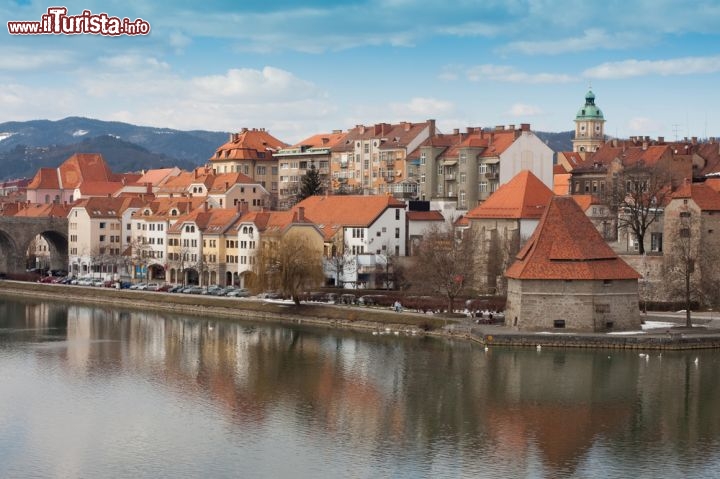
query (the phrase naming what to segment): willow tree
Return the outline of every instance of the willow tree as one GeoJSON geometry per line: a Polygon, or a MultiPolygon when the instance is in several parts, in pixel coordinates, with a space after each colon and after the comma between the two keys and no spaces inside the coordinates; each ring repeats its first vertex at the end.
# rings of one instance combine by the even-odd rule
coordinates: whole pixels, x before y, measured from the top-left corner
{"type": "Polygon", "coordinates": [[[321,252],[312,247],[310,240],[299,235],[285,235],[279,240],[271,239],[264,241],[256,257],[252,282],[252,287],[257,290],[268,290],[280,292],[284,296],[290,298],[299,306],[301,293],[309,289],[322,285],[324,278],[321,252]]]}

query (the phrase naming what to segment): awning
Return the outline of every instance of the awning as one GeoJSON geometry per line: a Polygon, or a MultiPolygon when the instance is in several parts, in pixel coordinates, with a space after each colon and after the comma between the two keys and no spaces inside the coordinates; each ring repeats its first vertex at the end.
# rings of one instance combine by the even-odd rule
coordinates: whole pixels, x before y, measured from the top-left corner
{"type": "Polygon", "coordinates": [[[496,164],[500,162],[500,159],[496,157],[495,158],[491,158],[487,160],[483,160],[482,163],[487,164],[496,164]]]}
{"type": "Polygon", "coordinates": [[[457,160],[444,160],[442,163],[443,166],[452,166],[457,164],[457,160]]]}

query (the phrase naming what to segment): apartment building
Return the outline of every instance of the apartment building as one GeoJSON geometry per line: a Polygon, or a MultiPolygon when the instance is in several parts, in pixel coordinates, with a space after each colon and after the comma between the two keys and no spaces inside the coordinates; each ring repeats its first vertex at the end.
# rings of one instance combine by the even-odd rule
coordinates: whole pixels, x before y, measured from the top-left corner
{"type": "Polygon", "coordinates": [[[124,254],[129,246],[126,232],[130,230],[132,213],[138,210],[142,205],[142,200],[137,197],[112,198],[104,197],[95,197],[76,201],[70,209],[68,216],[68,238],[69,272],[75,276],[91,275],[105,279],[112,279],[115,275],[124,276],[130,273],[129,258],[124,254]]]}
{"type": "Polygon", "coordinates": [[[335,130],[331,133],[325,133],[312,136],[290,147],[280,149],[275,155],[279,163],[279,180],[278,209],[287,209],[297,203],[297,196],[301,189],[302,178],[312,166],[317,169],[325,191],[331,188],[331,182],[330,165],[333,147],[343,141],[346,134],[339,130],[335,130]]]}
{"type": "Polygon", "coordinates": [[[415,198],[417,194],[416,169],[408,163],[408,157],[426,140],[435,134],[435,119],[420,123],[402,122],[398,124],[381,123],[370,126],[358,125],[348,131],[342,140],[332,148],[331,170],[333,191],[342,193],[365,194],[390,194],[405,198],[415,198]]]}
{"type": "Polygon", "coordinates": [[[466,210],[471,209],[486,199],[502,184],[507,182],[522,170],[529,170],[551,189],[553,185],[553,151],[532,132],[529,124],[521,124],[518,129],[514,125],[498,126],[493,130],[485,130],[481,128],[469,128],[463,133],[455,129],[451,135],[439,135],[426,141],[419,149],[419,199],[437,202],[453,202],[458,210],[466,210]]]}
{"type": "Polygon", "coordinates": [[[251,178],[254,182],[258,183],[270,193],[271,208],[277,205],[279,191],[278,176],[278,161],[275,155],[280,149],[288,147],[288,145],[274,137],[263,128],[257,129],[243,128],[240,132],[231,134],[228,142],[220,146],[209,160],[208,165],[216,174],[225,173],[241,173],[251,178]]]}

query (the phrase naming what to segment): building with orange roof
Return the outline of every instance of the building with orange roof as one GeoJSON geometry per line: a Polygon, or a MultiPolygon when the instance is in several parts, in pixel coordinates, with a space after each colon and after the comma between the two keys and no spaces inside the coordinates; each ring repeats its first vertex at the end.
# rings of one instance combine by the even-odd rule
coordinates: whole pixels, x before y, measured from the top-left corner
{"type": "Polygon", "coordinates": [[[233,284],[233,268],[232,261],[226,261],[226,240],[234,241],[236,237],[233,228],[243,214],[242,208],[210,208],[206,200],[200,206],[176,219],[169,227],[167,238],[167,272],[166,277],[171,283],[194,284],[205,286],[216,284],[233,284]]]}
{"type": "Polygon", "coordinates": [[[319,259],[323,256],[325,238],[319,226],[314,223],[304,216],[304,210],[301,206],[292,210],[280,211],[246,212],[234,227],[237,241],[237,255],[234,260],[237,265],[237,273],[240,285],[245,286],[249,275],[254,271],[258,254],[261,248],[268,247],[270,243],[279,241],[283,238],[290,238],[294,241],[306,243],[319,259]]]}
{"type": "Polygon", "coordinates": [[[506,290],[502,275],[522,243],[533,234],[553,193],[542,181],[529,170],[523,170],[507,183],[501,186],[481,204],[471,210],[464,216],[467,220],[469,229],[476,244],[474,248],[476,269],[475,286],[477,290],[491,294],[502,294],[506,290]]]}
{"type": "Polygon", "coordinates": [[[129,246],[128,256],[134,259],[136,266],[133,277],[142,277],[147,280],[158,279],[165,279],[168,260],[168,231],[177,219],[202,205],[206,198],[200,197],[153,198],[143,203],[141,207],[132,213],[129,228],[124,233],[126,242],[129,246]]]}
{"type": "MultiPolygon", "coordinates": [[[[567,170],[565,166],[561,164],[555,164],[553,168],[553,190],[554,194],[559,195],[570,195],[570,189],[571,173],[567,170]]],[[[562,155],[559,152],[558,155],[562,155]]]]}
{"type": "Polygon", "coordinates": [[[279,163],[279,177],[278,208],[287,209],[293,206],[297,201],[297,196],[300,191],[302,179],[312,164],[317,170],[325,191],[331,189],[330,174],[330,167],[332,148],[343,140],[346,135],[340,130],[336,130],[331,133],[316,134],[289,147],[280,149],[275,155],[279,163]]]}
{"type": "Polygon", "coordinates": [[[124,253],[128,247],[127,234],[130,228],[132,213],[142,206],[141,198],[127,197],[116,198],[108,197],[92,197],[79,200],[71,206],[68,215],[68,236],[69,270],[73,276],[91,275],[103,279],[111,279],[115,276],[127,276],[128,266],[124,253]]]}
{"type": "Polygon", "coordinates": [[[593,195],[571,195],[571,197],[578,205],[595,226],[598,231],[605,240],[609,242],[615,239],[617,224],[617,217],[601,198],[593,195]]]}
{"type": "Polygon", "coordinates": [[[575,201],[569,197],[552,197],[533,235],[515,257],[515,261],[504,274],[508,280],[505,324],[519,330],[547,330],[568,329],[578,331],[640,330],[638,291],[639,274],[619,257],[607,244],[575,201]]]}
{"type": "Polygon", "coordinates": [[[331,171],[332,181],[332,188],[334,192],[358,194],[389,194],[402,198],[417,198],[417,168],[409,160],[417,149],[429,138],[436,134],[435,120],[431,119],[421,123],[401,122],[397,124],[380,123],[370,126],[358,125],[347,131],[344,137],[332,149],[331,171]]]}
{"type": "Polygon", "coordinates": [[[433,201],[433,209],[446,210],[440,203],[451,202],[462,212],[473,208],[486,199],[502,184],[507,182],[523,169],[530,170],[544,183],[551,188],[553,184],[553,151],[532,132],[529,124],[521,124],[519,128],[499,126],[490,131],[479,128],[468,128],[464,134],[457,130],[444,138],[432,139],[420,148],[420,162],[419,195],[421,199],[433,201]]]}
{"type": "MultiPolygon", "coordinates": [[[[295,205],[291,211],[317,226],[324,236],[326,257],[349,255],[352,259],[352,263],[342,275],[341,282],[348,287],[384,287],[381,281],[379,272],[389,257],[399,257],[407,255],[407,227],[405,203],[391,196],[385,195],[331,195],[329,196],[312,196],[295,205]]],[[[326,267],[326,276],[331,279],[335,277],[326,267]]]]}
{"type": "Polygon", "coordinates": [[[218,208],[235,207],[241,202],[246,202],[252,210],[260,210],[270,206],[272,200],[269,192],[261,185],[246,175],[238,172],[218,173],[208,166],[195,168],[192,172],[182,171],[178,174],[167,179],[156,191],[157,196],[167,198],[196,197],[208,198],[210,208],[218,208]]]}
{"type": "Polygon", "coordinates": [[[32,179],[27,188],[27,199],[33,203],[48,203],[52,202],[59,203],[71,203],[76,200],[75,191],[83,182],[92,182],[96,183],[120,181],[120,177],[113,174],[101,155],[92,153],[76,153],[66,160],[57,168],[41,168],[32,179]]]}
{"type": "Polygon", "coordinates": [[[426,234],[434,228],[441,228],[445,226],[446,221],[443,215],[437,210],[429,210],[429,202],[416,202],[426,205],[427,209],[417,210],[419,209],[412,209],[412,201],[411,208],[406,212],[408,236],[408,255],[412,256],[426,234]]]}
{"type": "MultiPolygon", "coordinates": [[[[664,245],[664,274],[660,281],[666,286],[671,286],[674,271],[681,270],[685,266],[680,264],[686,256],[693,259],[694,265],[691,277],[693,299],[698,299],[701,303],[711,306],[716,306],[718,299],[717,285],[720,280],[720,272],[717,268],[717,264],[720,259],[720,193],[707,183],[692,183],[688,182],[675,192],[664,211],[664,226],[662,238],[664,245]],[[703,294],[697,295],[698,290],[703,294]]],[[[684,288],[663,288],[668,292],[666,297],[670,297],[684,288]]],[[[684,278],[676,278],[675,282],[684,285],[684,278]]],[[[674,298],[680,300],[684,299],[681,295],[674,298]]]]}
{"type": "Polygon", "coordinates": [[[229,141],[219,147],[209,161],[209,165],[215,173],[242,173],[261,185],[270,192],[272,205],[276,205],[278,194],[278,161],[275,155],[279,150],[288,146],[287,144],[274,137],[263,128],[257,129],[243,128],[240,132],[231,134],[229,141]]]}

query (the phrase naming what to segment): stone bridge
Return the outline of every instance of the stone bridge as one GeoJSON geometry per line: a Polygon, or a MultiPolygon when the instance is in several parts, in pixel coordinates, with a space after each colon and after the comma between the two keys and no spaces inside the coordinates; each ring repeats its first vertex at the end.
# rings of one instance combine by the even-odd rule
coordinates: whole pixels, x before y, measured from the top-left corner
{"type": "Polygon", "coordinates": [[[46,240],[49,246],[51,269],[67,269],[68,259],[68,223],[67,218],[59,217],[0,217],[0,272],[9,273],[17,273],[26,271],[27,250],[35,236],[40,235],[46,240]]]}

